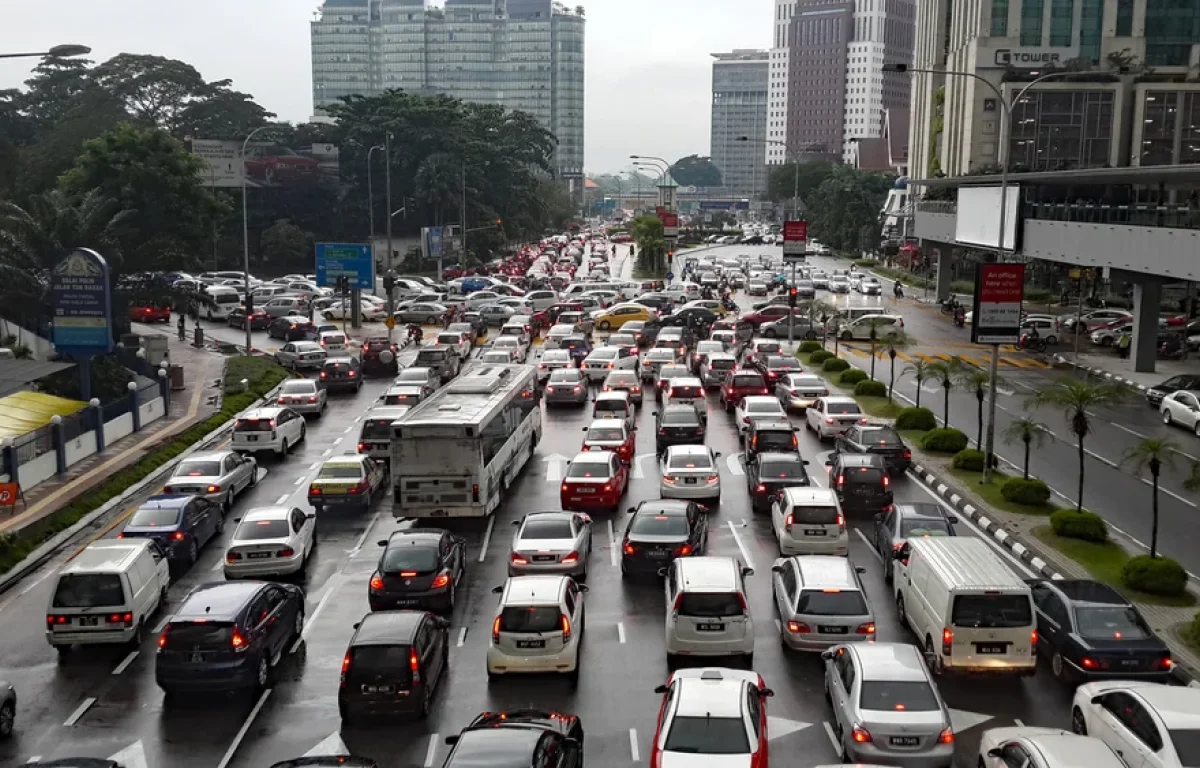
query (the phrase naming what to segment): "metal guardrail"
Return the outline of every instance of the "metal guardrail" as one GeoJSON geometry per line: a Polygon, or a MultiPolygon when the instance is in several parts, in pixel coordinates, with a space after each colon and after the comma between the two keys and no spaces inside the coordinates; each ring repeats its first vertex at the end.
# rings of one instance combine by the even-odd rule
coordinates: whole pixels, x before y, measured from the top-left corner
{"type": "Polygon", "coordinates": [[[917,204],[916,208],[918,212],[944,214],[955,214],[957,210],[957,204],[955,201],[936,200],[932,201],[922,201],[917,204]]]}
{"type": "Polygon", "coordinates": [[[1048,203],[1028,202],[1023,205],[1022,211],[1025,218],[1042,220],[1100,224],[1114,224],[1151,227],[1193,229],[1200,229],[1200,208],[1186,205],[1112,205],[1081,203],[1048,203]]]}

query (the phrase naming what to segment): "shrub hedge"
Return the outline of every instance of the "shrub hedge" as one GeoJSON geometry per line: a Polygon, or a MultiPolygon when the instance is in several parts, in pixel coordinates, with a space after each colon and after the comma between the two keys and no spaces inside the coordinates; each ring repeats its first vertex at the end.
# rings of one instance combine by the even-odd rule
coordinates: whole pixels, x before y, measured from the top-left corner
{"type": "Polygon", "coordinates": [[[930,409],[923,407],[908,407],[900,411],[895,422],[895,428],[902,430],[914,430],[929,431],[937,428],[936,417],[930,409]]]}
{"type": "Polygon", "coordinates": [[[1140,555],[1130,558],[1125,564],[1122,571],[1122,582],[1126,587],[1151,594],[1169,597],[1181,596],[1185,593],[1188,580],[1187,572],[1176,560],[1160,556],[1152,558],[1148,555],[1140,555]]]}
{"type": "Polygon", "coordinates": [[[850,368],[850,364],[845,360],[836,357],[832,357],[824,360],[822,364],[822,370],[826,372],[840,372],[848,370],[850,368]]]}
{"type": "Polygon", "coordinates": [[[1046,483],[1036,478],[1025,479],[1018,477],[1008,479],[1001,488],[1001,494],[1007,501],[1024,506],[1035,507],[1040,507],[1048,505],[1051,493],[1050,489],[1046,483]]]}
{"type": "Polygon", "coordinates": [[[984,467],[985,455],[982,451],[974,449],[967,448],[955,454],[952,460],[953,467],[959,469],[976,472],[982,472],[984,467]]]}
{"type": "Polygon", "coordinates": [[[1097,515],[1086,510],[1081,512],[1074,509],[1060,509],[1050,514],[1050,520],[1053,531],[1059,536],[1098,543],[1105,543],[1108,539],[1107,526],[1102,518],[1097,515]]]}
{"type": "Polygon", "coordinates": [[[806,340],[801,342],[799,349],[799,353],[811,353],[822,349],[821,342],[814,340],[806,340]]]}
{"type": "Polygon", "coordinates": [[[874,380],[864,380],[857,383],[853,391],[854,395],[869,397],[886,397],[887,393],[887,386],[882,382],[874,380]]]}
{"type": "Polygon", "coordinates": [[[968,439],[965,433],[960,430],[952,428],[938,428],[930,431],[921,438],[921,447],[926,450],[939,453],[956,454],[967,448],[968,439]]]}
{"type": "Polygon", "coordinates": [[[867,379],[867,373],[859,369],[850,368],[841,373],[839,379],[840,384],[848,386],[852,386],[867,379]]]}
{"type": "Polygon", "coordinates": [[[818,365],[826,361],[835,357],[833,353],[827,350],[819,349],[810,354],[809,361],[811,365],[818,365]]]}

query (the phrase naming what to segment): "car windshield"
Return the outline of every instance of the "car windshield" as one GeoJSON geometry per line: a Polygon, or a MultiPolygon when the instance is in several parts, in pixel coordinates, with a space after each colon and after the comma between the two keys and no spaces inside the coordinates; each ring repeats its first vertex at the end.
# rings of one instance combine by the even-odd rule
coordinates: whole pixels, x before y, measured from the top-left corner
{"type": "Polygon", "coordinates": [[[685,537],[688,533],[688,525],[686,517],[682,515],[668,515],[644,513],[635,515],[630,526],[629,533],[634,534],[653,536],[678,536],[685,537]]]}
{"type": "Polygon", "coordinates": [[[174,472],[174,477],[201,477],[218,476],[222,474],[220,467],[221,462],[216,460],[188,460],[181,462],[174,472]]]}
{"type": "Polygon", "coordinates": [[[693,426],[699,424],[698,415],[688,405],[687,409],[672,410],[664,412],[662,416],[662,424],[672,426],[693,426]]]}
{"type": "Polygon", "coordinates": [[[128,525],[132,527],[143,527],[176,526],[180,519],[181,507],[170,507],[166,508],[157,506],[145,507],[137,509],[129,520],[128,525]]]}
{"type": "Polygon", "coordinates": [[[759,468],[759,481],[768,482],[782,479],[793,480],[803,479],[807,481],[807,473],[801,460],[760,459],[759,468]]]}
{"type": "Polygon", "coordinates": [[[53,608],[90,608],[116,606],[122,606],[126,603],[123,591],[121,577],[116,574],[90,573],[92,574],[63,574],[58,581],[53,599],[53,608]]]}
{"type": "Polygon", "coordinates": [[[851,402],[838,402],[826,401],[826,409],[828,413],[835,414],[857,414],[861,413],[860,409],[857,403],[851,402]]]}
{"type": "Polygon", "coordinates": [[[1033,624],[1031,601],[1027,594],[981,594],[977,595],[958,595],[954,597],[951,621],[952,625],[962,627],[993,628],[1009,628],[1029,626],[1033,624]]]}
{"type": "Polygon", "coordinates": [[[421,572],[430,572],[438,569],[439,564],[438,551],[434,546],[416,546],[404,543],[386,547],[382,560],[381,570],[388,572],[410,571],[421,572]]]}
{"type": "Polygon", "coordinates": [[[623,441],[625,437],[623,429],[619,427],[590,427],[587,436],[587,441],[623,441]]]}
{"type": "Polygon", "coordinates": [[[796,612],[801,615],[818,616],[864,616],[868,614],[867,606],[862,593],[855,591],[827,590],[802,590],[798,598],[796,612]]]}
{"type": "Polygon", "coordinates": [[[610,468],[608,462],[584,461],[585,462],[577,461],[571,463],[568,469],[567,477],[577,479],[594,479],[601,480],[610,478],[610,468]]]}
{"type": "Polygon", "coordinates": [[[943,518],[910,518],[901,519],[900,536],[906,538],[914,538],[952,535],[949,523],[943,518]]]}
{"type": "Polygon", "coordinates": [[[929,712],[938,711],[940,707],[937,697],[929,683],[924,681],[888,681],[862,680],[859,705],[861,709],[876,711],[900,711],[929,712]]]}
{"type": "Polygon", "coordinates": [[[287,520],[279,519],[272,519],[268,520],[245,520],[240,523],[236,532],[235,538],[241,540],[275,539],[288,537],[290,530],[290,526],[287,520]]]}
{"type": "Polygon", "coordinates": [[[315,394],[317,387],[315,382],[310,380],[289,380],[284,382],[281,390],[281,394],[286,395],[309,394],[315,394]]]}
{"type": "Polygon", "coordinates": [[[362,467],[359,463],[347,464],[342,463],[338,464],[329,464],[323,465],[316,479],[358,479],[362,477],[362,467]]]}
{"type": "Polygon", "coordinates": [[[668,469],[693,470],[710,470],[712,467],[712,458],[705,454],[677,454],[671,456],[668,462],[668,469]]]}
{"type": "Polygon", "coordinates": [[[1078,607],[1075,611],[1077,630],[1082,637],[1092,638],[1145,639],[1149,638],[1150,634],[1134,609],[1126,606],[1106,606],[1104,607],[1078,607]]]}
{"type": "Polygon", "coordinates": [[[574,538],[575,534],[570,521],[565,519],[541,519],[534,518],[527,519],[521,530],[520,539],[567,539],[574,538]]]}

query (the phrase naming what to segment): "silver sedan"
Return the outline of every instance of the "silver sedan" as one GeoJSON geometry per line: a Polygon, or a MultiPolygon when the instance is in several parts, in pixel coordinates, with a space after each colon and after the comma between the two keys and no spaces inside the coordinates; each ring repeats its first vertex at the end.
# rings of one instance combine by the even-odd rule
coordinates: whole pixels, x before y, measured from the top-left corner
{"type": "Polygon", "coordinates": [[[660,466],[661,479],[659,495],[663,498],[702,500],[714,505],[720,503],[721,491],[720,476],[717,460],[721,455],[702,445],[673,445],[668,447],[660,466]]]}
{"type": "Polygon", "coordinates": [[[282,383],[277,399],[279,405],[286,406],[299,413],[321,416],[327,406],[327,392],[316,380],[308,379],[290,379],[282,383]]]}
{"type": "Polygon", "coordinates": [[[275,358],[281,366],[295,370],[306,368],[321,369],[329,355],[319,343],[308,341],[286,342],[275,354],[275,358]]]}
{"type": "Polygon", "coordinates": [[[531,513],[512,523],[517,528],[512,541],[508,567],[508,576],[547,574],[568,574],[582,582],[587,579],[587,562],[592,546],[592,519],[584,513],[551,511],[531,513]]]}
{"type": "Polygon", "coordinates": [[[254,456],[244,456],[235,451],[221,451],[212,453],[190,455],[178,464],[162,490],[169,494],[191,494],[203,496],[222,505],[227,514],[237,495],[258,482],[258,467],[254,456]]]}

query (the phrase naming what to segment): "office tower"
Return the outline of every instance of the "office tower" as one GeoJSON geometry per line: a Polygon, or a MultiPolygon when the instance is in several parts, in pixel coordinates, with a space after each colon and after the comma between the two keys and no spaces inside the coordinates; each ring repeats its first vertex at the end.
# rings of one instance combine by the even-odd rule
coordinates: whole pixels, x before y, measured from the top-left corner
{"type": "Polygon", "coordinates": [[[761,50],[735,50],[729,53],[713,53],[710,156],[721,173],[726,194],[738,198],[754,198],[766,189],[766,171],[761,146],[758,141],[766,132],[768,107],[769,53],[761,50]],[[750,141],[738,141],[744,136],[750,141]]]}

